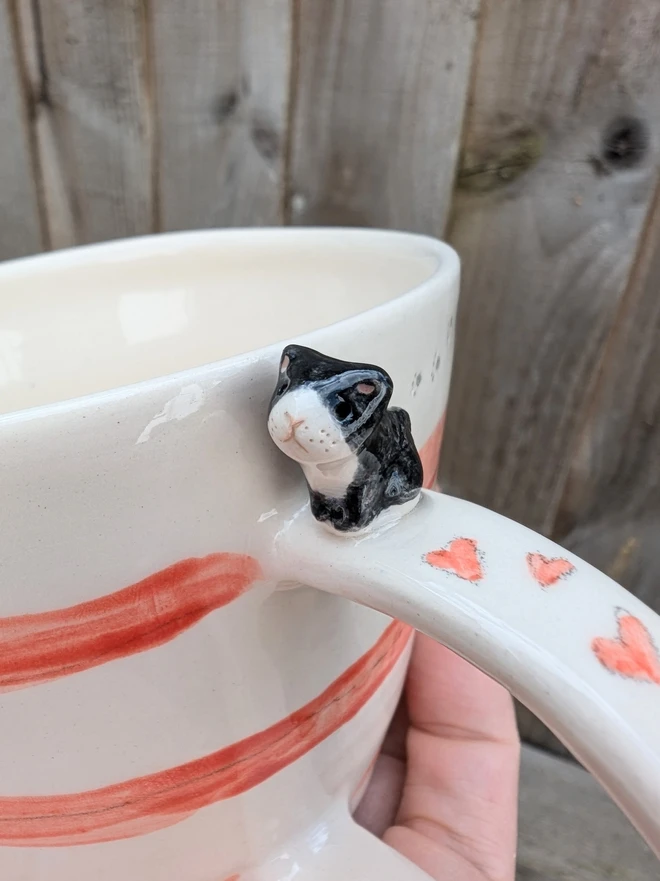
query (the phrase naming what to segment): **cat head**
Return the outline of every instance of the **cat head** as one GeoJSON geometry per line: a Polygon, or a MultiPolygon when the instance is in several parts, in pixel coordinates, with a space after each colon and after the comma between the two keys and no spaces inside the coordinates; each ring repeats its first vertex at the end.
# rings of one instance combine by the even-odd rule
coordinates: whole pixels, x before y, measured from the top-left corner
{"type": "Polygon", "coordinates": [[[328,357],[314,350],[299,345],[289,345],[282,353],[277,384],[269,405],[268,430],[275,443],[286,455],[302,464],[323,464],[345,459],[360,450],[378,425],[387,409],[393,390],[392,380],[386,372],[376,366],[343,361],[328,357]]]}

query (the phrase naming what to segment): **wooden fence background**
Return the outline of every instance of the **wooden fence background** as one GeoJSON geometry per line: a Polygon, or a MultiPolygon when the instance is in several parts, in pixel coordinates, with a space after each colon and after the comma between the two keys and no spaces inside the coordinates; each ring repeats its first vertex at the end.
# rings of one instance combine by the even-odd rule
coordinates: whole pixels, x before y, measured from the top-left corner
{"type": "MultiPolygon", "coordinates": [[[[0,0],[0,259],[113,237],[184,228],[276,224],[341,224],[404,228],[447,237],[461,253],[464,275],[454,382],[441,471],[444,488],[515,518],[557,539],[660,609],[660,202],[658,186],[660,110],[660,4],[655,0],[118,0],[0,0]]],[[[521,711],[522,733],[532,741],[558,749],[552,737],[528,713],[521,711]]]]}

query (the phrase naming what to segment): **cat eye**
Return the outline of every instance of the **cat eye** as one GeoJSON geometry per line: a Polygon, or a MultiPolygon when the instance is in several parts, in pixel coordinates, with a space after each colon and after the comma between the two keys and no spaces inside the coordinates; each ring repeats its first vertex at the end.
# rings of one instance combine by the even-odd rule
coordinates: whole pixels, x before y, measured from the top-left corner
{"type": "Polygon", "coordinates": [[[289,387],[290,383],[287,379],[287,381],[282,382],[277,389],[276,394],[278,397],[282,395],[289,387]]]}
{"type": "Polygon", "coordinates": [[[334,407],[334,416],[341,422],[345,422],[352,416],[352,409],[351,404],[344,400],[340,400],[334,407]]]}

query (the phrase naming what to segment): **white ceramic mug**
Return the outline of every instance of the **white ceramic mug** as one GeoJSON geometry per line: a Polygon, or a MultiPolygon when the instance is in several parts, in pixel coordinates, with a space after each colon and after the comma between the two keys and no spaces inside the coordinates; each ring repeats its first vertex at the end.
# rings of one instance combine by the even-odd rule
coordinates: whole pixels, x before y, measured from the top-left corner
{"type": "Polygon", "coordinates": [[[539,535],[481,508],[426,489],[417,507],[386,532],[358,538],[330,536],[310,516],[302,473],[271,442],[265,421],[283,344],[294,339],[335,357],[379,364],[394,378],[394,402],[409,411],[429,486],[433,485],[449,385],[460,265],[452,249],[429,238],[379,231],[284,229],[176,234],[110,243],[7,263],[0,267],[0,876],[7,881],[191,881],[314,879],[422,879],[423,873],[353,823],[351,815],[400,694],[414,627],[433,636],[496,678],[545,720],[595,774],[655,849],[660,852],[660,624],[654,612],[603,575],[539,535]]]}

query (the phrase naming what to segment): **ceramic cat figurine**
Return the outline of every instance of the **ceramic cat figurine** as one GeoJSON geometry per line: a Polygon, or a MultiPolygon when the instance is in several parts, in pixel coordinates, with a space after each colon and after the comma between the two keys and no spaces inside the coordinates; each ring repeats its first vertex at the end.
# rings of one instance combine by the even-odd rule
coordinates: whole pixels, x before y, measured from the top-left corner
{"type": "Polygon", "coordinates": [[[284,349],[280,363],[278,382],[269,405],[268,431],[280,450],[300,464],[308,484],[312,515],[320,522],[334,531],[354,534],[399,517],[418,502],[423,481],[422,464],[414,442],[408,413],[400,408],[387,408],[394,388],[392,380],[384,370],[372,365],[341,361],[302,346],[290,345],[284,349]]]}

